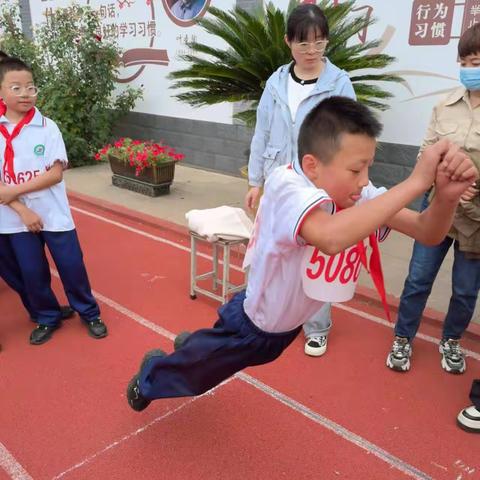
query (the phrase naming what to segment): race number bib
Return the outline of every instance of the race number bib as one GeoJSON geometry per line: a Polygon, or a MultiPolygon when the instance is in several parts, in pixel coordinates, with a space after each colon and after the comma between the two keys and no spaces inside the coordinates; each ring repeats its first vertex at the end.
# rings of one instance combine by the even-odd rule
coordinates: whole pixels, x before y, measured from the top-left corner
{"type": "Polygon", "coordinates": [[[305,294],[310,298],[325,302],[342,302],[350,300],[353,296],[360,273],[361,265],[360,253],[357,245],[333,256],[325,255],[312,245],[305,248],[302,264],[302,281],[305,294]]]}

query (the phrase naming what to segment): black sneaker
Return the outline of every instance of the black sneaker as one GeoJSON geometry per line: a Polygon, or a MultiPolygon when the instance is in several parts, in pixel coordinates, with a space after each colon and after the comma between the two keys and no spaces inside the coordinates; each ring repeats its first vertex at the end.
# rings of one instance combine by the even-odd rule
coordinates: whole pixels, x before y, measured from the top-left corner
{"type": "Polygon", "coordinates": [[[64,305],[66,306],[60,306],[61,318],[61,320],[65,320],[70,318],[74,316],[75,315],[75,311],[68,305],[64,305]]]}
{"type": "Polygon", "coordinates": [[[60,325],[49,326],[47,325],[38,325],[32,332],[30,336],[30,344],[34,345],[38,345],[42,344],[46,342],[51,338],[54,331],[58,329],[60,325]]]}
{"type": "Polygon", "coordinates": [[[151,401],[147,399],[140,393],[139,382],[139,376],[137,373],[130,381],[127,387],[126,395],[128,403],[132,409],[139,412],[144,410],[150,405],[151,401]]]}
{"type": "Polygon", "coordinates": [[[167,355],[163,350],[159,349],[154,349],[149,351],[145,354],[143,358],[139,369],[138,374],[142,371],[145,366],[146,362],[150,359],[155,357],[159,357],[159,358],[167,356],[167,355]]]}
{"type": "Polygon", "coordinates": [[[107,336],[108,335],[108,331],[106,326],[100,318],[98,318],[92,321],[86,321],[86,323],[88,330],[90,336],[97,339],[103,338],[107,336]]]}
{"type": "Polygon", "coordinates": [[[191,335],[191,333],[187,331],[184,331],[177,335],[174,341],[174,349],[175,351],[179,349],[184,343],[187,338],[191,335]]]}
{"type": "Polygon", "coordinates": [[[130,381],[127,387],[127,393],[126,391],[127,400],[131,408],[137,411],[142,411],[150,405],[151,401],[145,398],[140,392],[139,383],[139,379],[140,373],[143,369],[145,365],[148,360],[154,357],[165,357],[166,353],[159,349],[155,349],[146,353],[143,358],[140,367],[139,371],[130,381]]]}

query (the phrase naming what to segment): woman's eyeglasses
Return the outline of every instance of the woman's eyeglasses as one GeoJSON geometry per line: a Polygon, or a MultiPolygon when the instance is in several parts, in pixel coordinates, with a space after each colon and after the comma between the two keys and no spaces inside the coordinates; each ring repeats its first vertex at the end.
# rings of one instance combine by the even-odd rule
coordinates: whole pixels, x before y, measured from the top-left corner
{"type": "Polygon", "coordinates": [[[296,48],[299,52],[300,53],[308,53],[312,48],[313,46],[313,51],[317,53],[321,53],[324,52],[328,43],[328,40],[318,40],[320,41],[310,42],[305,42],[295,43],[296,48]]]}

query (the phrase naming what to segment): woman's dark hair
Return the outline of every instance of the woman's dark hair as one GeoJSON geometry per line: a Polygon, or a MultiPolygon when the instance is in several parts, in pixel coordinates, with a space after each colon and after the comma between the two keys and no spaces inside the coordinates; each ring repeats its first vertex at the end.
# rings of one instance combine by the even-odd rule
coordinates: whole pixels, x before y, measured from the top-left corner
{"type": "Polygon", "coordinates": [[[475,24],[467,29],[461,36],[458,46],[458,54],[461,59],[469,55],[474,54],[480,53],[480,24],[475,24]]]}
{"type": "Polygon", "coordinates": [[[329,35],[329,30],[327,18],[321,9],[317,5],[309,4],[302,4],[292,10],[287,20],[287,30],[286,34],[289,41],[293,41],[302,42],[306,41],[310,32],[315,32],[315,36],[324,39],[328,39],[329,35]]]}

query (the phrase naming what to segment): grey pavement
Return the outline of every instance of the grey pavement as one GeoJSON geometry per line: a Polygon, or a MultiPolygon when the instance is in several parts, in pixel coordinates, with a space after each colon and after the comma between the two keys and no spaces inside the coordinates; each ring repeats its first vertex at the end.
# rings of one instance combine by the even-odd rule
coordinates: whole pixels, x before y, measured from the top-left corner
{"type": "MultiPolygon", "coordinates": [[[[66,184],[70,190],[104,200],[181,225],[186,225],[185,212],[195,208],[201,209],[227,205],[241,207],[247,187],[246,179],[244,179],[177,164],[174,181],[169,195],[152,198],[115,187],[111,183],[111,172],[108,163],[68,170],[65,174],[66,184]]],[[[392,232],[381,248],[386,291],[399,298],[407,272],[413,241],[404,235],[392,232]]],[[[427,306],[441,312],[446,312],[451,292],[451,278],[452,256],[449,252],[438,275],[428,302],[427,306]]],[[[373,285],[367,273],[362,272],[359,283],[373,289],[373,285]]],[[[478,306],[473,321],[480,324],[480,314],[478,306]]]]}

